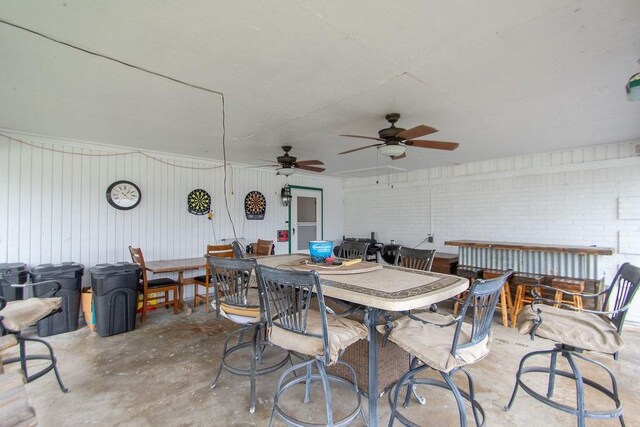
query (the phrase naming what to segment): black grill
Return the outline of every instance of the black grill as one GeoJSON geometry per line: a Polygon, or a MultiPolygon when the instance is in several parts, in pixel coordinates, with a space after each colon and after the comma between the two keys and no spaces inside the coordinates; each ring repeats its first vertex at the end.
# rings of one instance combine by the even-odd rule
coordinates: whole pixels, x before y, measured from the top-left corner
{"type": "MultiPolygon", "coordinates": [[[[377,262],[377,254],[381,249],[384,245],[382,243],[378,243],[376,239],[373,237],[374,233],[372,233],[372,238],[356,238],[350,237],[348,238],[343,236],[343,241],[349,242],[370,243],[367,250],[366,261],[377,262]]],[[[334,255],[338,256],[340,249],[340,245],[334,247],[334,255]]]]}

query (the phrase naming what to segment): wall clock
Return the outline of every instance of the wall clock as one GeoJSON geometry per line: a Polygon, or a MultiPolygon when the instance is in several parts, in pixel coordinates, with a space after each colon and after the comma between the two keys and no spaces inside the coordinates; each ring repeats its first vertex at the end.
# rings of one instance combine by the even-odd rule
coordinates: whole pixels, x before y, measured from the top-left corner
{"type": "Polygon", "coordinates": [[[130,181],[120,180],[111,184],[106,191],[106,197],[109,204],[113,207],[120,210],[129,210],[134,208],[141,202],[141,192],[138,186],[130,181]]]}
{"type": "Polygon", "coordinates": [[[195,215],[204,215],[209,213],[211,206],[211,197],[208,192],[202,189],[196,189],[189,193],[187,202],[188,204],[188,211],[195,215]]]}
{"type": "Polygon", "coordinates": [[[263,220],[265,215],[266,207],[266,200],[263,194],[257,191],[250,191],[245,198],[245,215],[248,220],[263,220]]]}

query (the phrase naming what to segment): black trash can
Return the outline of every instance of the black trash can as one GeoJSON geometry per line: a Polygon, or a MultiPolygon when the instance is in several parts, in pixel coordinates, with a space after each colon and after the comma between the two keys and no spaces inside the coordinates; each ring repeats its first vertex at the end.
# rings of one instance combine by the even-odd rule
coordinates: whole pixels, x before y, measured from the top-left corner
{"type": "Polygon", "coordinates": [[[35,297],[47,297],[56,296],[62,298],[61,311],[45,318],[38,322],[37,327],[39,336],[44,337],[77,330],[79,317],[81,287],[84,270],[84,265],[73,262],[67,262],[59,264],[43,264],[33,268],[30,271],[32,283],[54,280],[60,283],[61,289],[52,295],[48,288],[35,286],[32,288],[35,297]]]}
{"type": "MultiPolygon", "coordinates": [[[[2,263],[0,266],[0,277],[6,280],[11,284],[23,284],[28,281],[29,273],[25,263],[2,263]]],[[[19,288],[11,287],[9,284],[3,283],[0,289],[0,296],[3,296],[7,301],[22,300],[24,296],[24,288],[19,288]]]]}
{"type": "Polygon", "coordinates": [[[141,268],[138,264],[128,263],[118,263],[116,264],[100,264],[90,268],[95,315],[96,331],[101,338],[135,330],[138,288],[140,278],[141,268]]]}

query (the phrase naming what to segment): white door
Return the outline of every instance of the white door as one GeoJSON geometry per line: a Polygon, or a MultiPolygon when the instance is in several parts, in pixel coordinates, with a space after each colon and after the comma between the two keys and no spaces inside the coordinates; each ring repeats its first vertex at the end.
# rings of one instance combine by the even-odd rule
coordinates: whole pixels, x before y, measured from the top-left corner
{"type": "Polygon", "coordinates": [[[321,220],[322,210],[320,192],[311,190],[297,189],[292,189],[291,216],[291,224],[292,228],[291,233],[291,253],[301,252],[308,253],[308,242],[312,240],[320,240],[322,237],[321,230],[322,218],[321,220]]]}

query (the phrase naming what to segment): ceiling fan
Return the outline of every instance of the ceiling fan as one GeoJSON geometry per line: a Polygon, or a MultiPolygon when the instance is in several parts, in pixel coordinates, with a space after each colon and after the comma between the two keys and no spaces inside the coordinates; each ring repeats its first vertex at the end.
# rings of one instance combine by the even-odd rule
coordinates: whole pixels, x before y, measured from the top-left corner
{"type": "Polygon", "coordinates": [[[314,165],[324,165],[323,161],[315,160],[307,160],[297,161],[296,157],[289,155],[289,151],[293,148],[287,144],[281,147],[285,151],[284,155],[278,156],[277,159],[277,165],[271,165],[274,167],[280,167],[277,172],[278,175],[290,176],[295,173],[295,169],[305,170],[315,172],[322,172],[326,169],[314,165]]]}
{"type": "Polygon", "coordinates": [[[401,159],[406,157],[406,146],[454,151],[459,145],[458,143],[432,140],[419,140],[413,139],[437,132],[439,131],[432,127],[425,125],[421,125],[408,129],[398,127],[394,126],[400,117],[400,113],[390,113],[385,116],[387,121],[391,123],[390,127],[378,131],[379,137],[372,137],[356,135],[339,135],[342,136],[375,140],[382,142],[345,151],[338,154],[345,154],[373,147],[377,147],[380,153],[389,157],[395,160],[401,159]]]}

